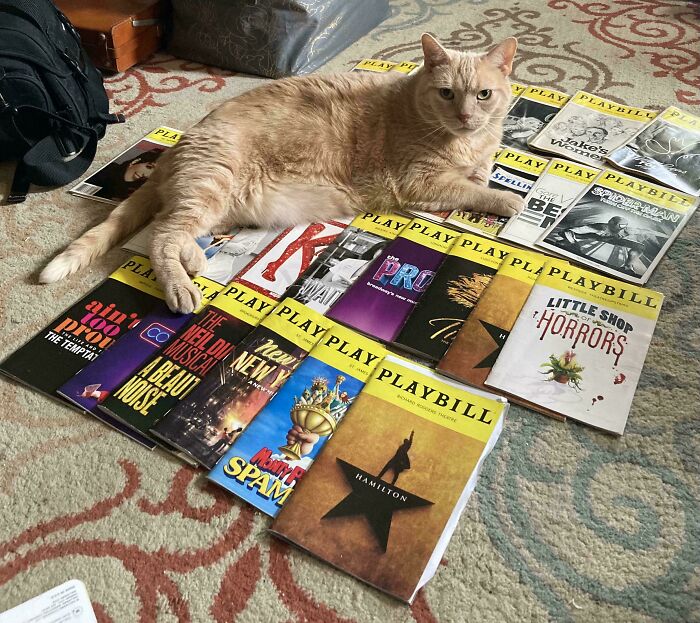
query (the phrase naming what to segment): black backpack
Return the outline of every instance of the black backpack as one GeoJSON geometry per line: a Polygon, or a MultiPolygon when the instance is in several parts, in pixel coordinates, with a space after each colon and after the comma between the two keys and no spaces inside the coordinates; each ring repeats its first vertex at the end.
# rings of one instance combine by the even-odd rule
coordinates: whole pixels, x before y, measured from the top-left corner
{"type": "Polygon", "coordinates": [[[83,174],[93,161],[99,139],[104,136],[107,124],[124,121],[123,115],[109,115],[109,104],[100,74],[84,53],[79,36],[67,18],[48,0],[0,0],[0,160],[19,160],[7,203],[18,203],[25,200],[30,183],[47,186],[67,184],[83,174]]]}

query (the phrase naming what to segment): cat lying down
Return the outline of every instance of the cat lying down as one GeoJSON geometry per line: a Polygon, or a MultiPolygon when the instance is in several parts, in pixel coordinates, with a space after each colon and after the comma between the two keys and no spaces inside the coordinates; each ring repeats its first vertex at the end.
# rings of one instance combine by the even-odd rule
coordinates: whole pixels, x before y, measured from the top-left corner
{"type": "Polygon", "coordinates": [[[421,39],[425,65],[411,76],[357,72],[289,78],[269,83],[225,102],[186,133],[177,145],[164,153],[146,184],[113,210],[107,219],[81,236],[46,266],[39,278],[43,284],[57,281],[84,267],[154,216],[150,258],[171,310],[188,313],[198,305],[201,294],[189,278],[205,269],[205,257],[194,238],[209,232],[226,232],[233,226],[281,227],[347,216],[363,211],[393,211],[411,206],[430,211],[466,209],[510,216],[522,209],[522,199],[513,193],[486,188],[492,157],[501,140],[502,124],[511,99],[509,76],[518,42],[510,37],[484,54],[469,54],[446,49],[430,35],[424,34],[421,39]]]}

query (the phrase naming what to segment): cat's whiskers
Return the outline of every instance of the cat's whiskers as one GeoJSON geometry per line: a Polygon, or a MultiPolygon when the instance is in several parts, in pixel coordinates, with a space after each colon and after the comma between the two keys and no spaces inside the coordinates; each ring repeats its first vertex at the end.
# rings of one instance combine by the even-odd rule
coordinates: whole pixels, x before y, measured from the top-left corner
{"type": "Polygon", "coordinates": [[[415,119],[411,123],[411,127],[415,129],[427,128],[434,129],[443,129],[443,126],[439,123],[422,118],[415,119]]]}
{"type": "Polygon", "coordinates": [[[439,126],[438,126],[423,136],[415,140],[417,141],[414,142],[419,143],[425,141],[425,140],[443,130],[443,128],[439,126]]]}

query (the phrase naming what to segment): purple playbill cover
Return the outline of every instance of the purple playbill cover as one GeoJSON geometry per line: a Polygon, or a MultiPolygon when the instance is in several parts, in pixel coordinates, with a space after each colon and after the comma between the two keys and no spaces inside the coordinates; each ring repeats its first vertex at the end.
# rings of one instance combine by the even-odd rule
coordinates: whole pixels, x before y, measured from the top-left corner
{"type": "Polygon", "coordinates": [[[116,344],[105,352],[94,362],[87,366],[57,390],[58,394],[90,412],[135,369],[157,350],[163,347],[175,333],[191,319],[191,314],[174,314],[164,307],[146,316],[135,330],[128,333],[116,344]]]}
{"type": "Polygon", "coordinates": [[[444,260],[447,252],[458,236],[457,232],[421,219],[414,219],[403,231],[383,252],[335,304],[327,315],[332,319],[354,328],[366,334],[388,342],[394,340],[422,294],[433,280],[435,273],[444,260]]]}
{"type": "Polygon", "coordinates": [[[56,391],[60,396],[150,449],[157,445],[145,435],[140,434],[113,417],[97,408],[104,399],[128,377],[130,373],[161,347],[185,324],[191,319],[192,314],[174,314],[164,307],[146,316],[138,327],[128,333],[111,348],[104,352],[96,361],[84,368],[56,391]]]}

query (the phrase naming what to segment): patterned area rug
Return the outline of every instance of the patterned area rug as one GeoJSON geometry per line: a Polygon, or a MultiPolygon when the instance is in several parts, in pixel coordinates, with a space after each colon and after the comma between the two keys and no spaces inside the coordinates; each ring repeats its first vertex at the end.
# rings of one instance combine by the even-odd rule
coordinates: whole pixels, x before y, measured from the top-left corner
{"type": "MultiPolygon", "coordinates": [[[[659,267],[650,285],[667,295],[624,438],[615,439],[574,423],[562,424],[519,408],[512,408],[504,434],[486,467],[438,572],[410,609],[268,537],[267,520],[205,483],[201,475],[160,452],[148,452],[91,419],[2,379],[0,386],[0,612],[72,577],[85,581],[100,622],[282,622],[585,621],[700,621],[700,364],[700,215],[696,215],[659,267]]],[[[508,5],[492,0],[394,0],[392,18],[331,62],[324,70],[347,70],[360,58],[419,59],[419,34],[428,29],[450,46],[477,51],[513,34],[521,41],[514,78],[573,92],[580,88],[633,105],[661,108],[673,103],[700,113],[700,4],[655,0],[520,0],[508,5]]],[[[0,209],[3,242],[0,287],[2,358],[116,268],[125,253],[115,250],[80,275],[54,286],[37,286],[36,276],[45,261],[85,229],[103,219],[108,208],[58,190],[34,194],[25,204],[0,209]]],[[[107,80],[114,110],[127,114],[128,124],[111,128],[98,153],[97,167],[157,124],[187,128],[218,103],[262,81],[160,55],[150,63],[107,80]]],[[[0,168],[0,196],[6,195],[11,168],[0,168]]]]}

